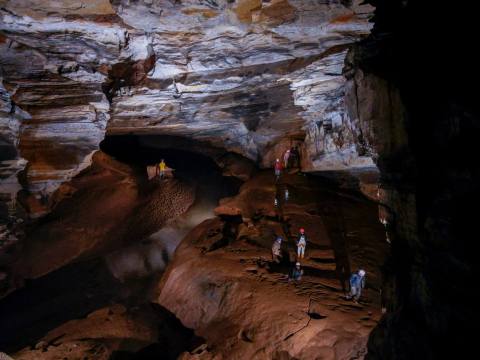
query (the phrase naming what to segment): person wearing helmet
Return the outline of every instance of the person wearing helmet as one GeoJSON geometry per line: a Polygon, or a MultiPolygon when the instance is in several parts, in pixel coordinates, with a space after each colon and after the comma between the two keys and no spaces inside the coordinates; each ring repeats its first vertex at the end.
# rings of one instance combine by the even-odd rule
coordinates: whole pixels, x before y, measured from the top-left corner
{"type": "Polygon", "coordinates": [[[282,168],[283,168],[279,158],[277,158],[274,165],[275,175],[277,182],[281,174],[282,168]]]}
{"type": "Polygon", "coordinates": [[[361,269],[354,273],[352,274],[350,278],[350,292],[347,296],[347,299],[352,299],[353,297],[354,302],[358,302],[361,296],[362,290],[365,286],[365,277],[366,273],[365,270],[361,269]]]}
{"type": "Polygon", "coordinates": [[[300,262],[296,262],[295,266],[291,269],[289,274],[288,281],[300,281],[302,277],[303,273],[303,269],[302,271],[300,262]]]}
{"type": "Polygon", "coordinates": [[[297,259],[303,259],[304,257],[307,240],[305,233],[305,229],[304,228],[300,228],[299,232],[300,232],[296,245],[297,245],[297,259]]]}
{"type": "Polygon", "coordinates": [[[277,263],[280,263],[282,256],[281,249],[282,239],[283,241],[282,237],[278,236],[274,242],[272,246],[272,260],[277,263]]]}

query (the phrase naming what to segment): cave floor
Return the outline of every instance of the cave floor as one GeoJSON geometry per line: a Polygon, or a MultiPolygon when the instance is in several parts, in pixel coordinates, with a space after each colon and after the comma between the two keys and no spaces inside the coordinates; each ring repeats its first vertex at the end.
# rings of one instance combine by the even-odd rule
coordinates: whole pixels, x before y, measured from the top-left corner
{"type": "MultiPolygon", "coordinates": [[[[101,260],[118,238],[124,244],[148,235],[165,226],[167,216],[149,216],[147,222],[143,208],[158,209],[157,203],[164,203],[166,194],[175,194],[186,210],[192,201],[170,188],[181,184],[167,181],[147,190],[128,169],[100,153],[94,160],[93,169],[69,183],[76,190],[58,205],[58,212],[43,222],[25,253],[30,276],[40,275],[49,269],[60,269],[41,278],[24,291],[32,300],[47,286],[57,286],[48,279],[68,282],[65,277],[78,278],[79,288],[63,286],[75,300],[68,305],[69,297],[61,294],[51,300],[66,310],[40,313],[31,301],[35,318],[30,338],[37,340],[14,355],[20,359],[88,358],[93,359],[175,358],[183,351],[181,358],[209,359],[216,358],[234,359],[333,358],[342,359],[360,357],[365,353],[368,335],[380,318],[380,266],[387,250],[382,227],[379,223],[377,205],[356,192],[341,190],[325,184],[317,177],[297,173],[285,174],[276,183],[272,171],[260,171],[242,185],[238,194],[221,200],[215,211],[216,215],[193,228],[179,245],[163,276],[120,282],[112,277],[101,260]],[[350,272],[361,267],[367,271],[367,285],[359,305],[345,299],[345,286],[350,272]],[[305,227],[308,240],[306,255],[302,261],[303,277],[299,282],[288,282],[287,274],[295,262],[295,241],[299,227],[305,227]],[[277,234],[285,238],[282,245],[283,259],[278,265],[271,260],[271,245],[277,234]],[[88,218],[93,208],[110,216],[88,218]],[[90,294],[86,304],[82,297],[83,283],[90,294]],[[95,276],[95,269],[101,268],[106,282],[95,276]],[[58,316],[49,323],[44,321],[46,314],[58,316]],[[118,207],[119,198],[133,206],[118,207]],[[82,275],[84,263],[92,280],[82,275]],[[105,218],[109,231],[103,232],[102,222],[105,218]],[[117,227],[120,231],[113,236],[108,232],[117,227]],[[136,220],[124,221],[133,213],[136,220]],[[190,329],[203,339],[197,341],[190,329]],[[73,266],[65,266],[71,259],[75,259],[73,266]],[[82,308],[90,314],[83,318],[82,308]],[[39,337],[39,329],[43,329],[44,337],[39,337]],[[111,326],[97,326],[107,321],[111,326]],[[168,334],[183,340],[174,341],[168,334]],[[284,199],[287,188],[290,197],[284,199]],[[91,232],[85,232],[87,222],[91,232]],[[85,215],[81,222],[74,220],[85,215]]],[[[23,295],[14,293],[2,304],[8,312],[8,303],[23,295]]],[[[193,216],[200,221],[205,217],[204,204],[200,215],[193,216]]],[[[43,310],[50,303],[43,294],[43,310]]],[[[27,310],[24,323],[29,323],[27,310]]],[[[179,191],[188,195],[190,189],[179,191]]]]}
{"type": "Polygon", "coordinates": [[[158,302],[172,312],[187,326],[206,339],[210,347],[193,356],[208,359],[218,356],[222,358],[299,358],[303,359],[330,358],[346,359],[360,357],[365,353],[368,334],[381,317],[380,294],[380,268],[386,249],[383,229],[379,223],[376,205],[357,194],[344,192],[321,186],[316,178],[295,173],[285,175],[276,184],[272,173],[265,170],[244,184],[237,196],[222,200],[216,211],[218,218],[205,221],[190,233],[181,244],[159,287],[158,302]],[[301,261],[305,274],[299,282],[287,282],[288,271],[295,262],[295,239],[299,227],[305,227],[308,240],[306,258],[301,261]],[[345,299],[344,286],[350,272],[361,267],[367,271],[367,285],[359,305],[345,299]],[[282,244],[284,256],[280,265],[272,262],[270,248],[277,234],[287,240],[282,244]],[[286,187],[289,191],[289,201],[279,199],[286,187]],[[276,195],[279,201],[277,206],[273,203],[276,195]]]}

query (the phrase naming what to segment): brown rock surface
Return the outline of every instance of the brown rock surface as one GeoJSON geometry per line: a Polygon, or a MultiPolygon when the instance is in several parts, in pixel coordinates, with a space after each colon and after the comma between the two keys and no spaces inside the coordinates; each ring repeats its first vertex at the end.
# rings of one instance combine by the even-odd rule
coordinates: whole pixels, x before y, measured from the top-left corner
{"type": "Polygon", "coordinates": [[[98,152],[94,157],[93,165],[90,169],[74,179],[68,184],[69,190],[64,192],[67,197],[60,201],[51,214],[31,228],[18,260],[14,265],[16,277],[23,278],[36,278],[71,262],[108,252],[113,248],[134,241],[139,241],[158,230],[169,220],[185,212],[194,201],[194,188],[175,179],[165,180],[158,184],[156,182],[146,183],[146,174],[137,174],[129,167],[112,159],[104,153],[98,152]]]}
{"type": "Polygon", "coordinates": [[[216,212],[224,217],[205,221],[191,232],[177,249],[175,257],[165,273],[159,288],[158,302],[174,313],[184,324],[206,339],[208,346],[196,354],[184,354],[183,358],[202,359],[277,359],[288,358],[311,359],[349,359],[365,355],[368,335],[380,317],[379,264],[386,251],[382,228],[378,223],[376,206],[360,198],[352,198],[315,186],[315,180],[297,175],[287,175],[279,186],[289,186],[290,196],[288,203],[282,204],[284,220],[277,216],[273,203],[275,192],[272,174],[263,172],[253,178],[243,186],[238,196],[227,200],[216,212]],[[277,264],[271,262],[270,247],[275,234],[283,234],[287,240],[283,245],[287,258],[294,259],[294,238],[299,225],[305,225],[309,239],[306,257],[302,262],[305,275],[299,283],[288,283],[284,277],[289,269],[288,262],[277,264]],[[350,270],[360,266],[367,270],[369,286],[360,305],[343,300],[342,280],[350,270]],[[221,211],[226,204],[248,222],[239,224],[228,212],[221,211]]]}
{"type": "Polygon", "coordinates": [[[90,314],[86,318],[70,321],[51,331],[37,343],[33,349],[27,348],[20,351],[13,355],[16,360],[55,360],[59,359],[78,360],[83,360],[87,359],[96,360],[110,359],[113,352],[121,350],[134,352],[157,341],[159,335],[155,315],[146,309],[128,310],[123,305],[112,305],[111,307],[100,309],[90,314]]]}

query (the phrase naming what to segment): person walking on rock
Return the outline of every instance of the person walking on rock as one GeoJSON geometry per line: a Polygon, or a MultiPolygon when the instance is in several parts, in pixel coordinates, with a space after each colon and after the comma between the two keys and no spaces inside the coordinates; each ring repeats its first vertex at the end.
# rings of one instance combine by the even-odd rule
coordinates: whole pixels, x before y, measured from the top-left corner
{"type": "Polygon", "coordinates": [[[352,274],[350,278],[350,293],[345,297],[348,299],[352,299],[353,297],[354,302],[358,302],[361,296],[362,290],[365,286],[365,277],[366,273],[362,268],[355,273],[352,274]]]}
{"type": "Polygon", "coordinates": [[[281,248],[282,241],[282,237],[278,236],[274,242],[272,246],[272,260],[277,263],[280,263],[282,257],[281,248]]]}
{"type": "Polygon", "coordinates": [[[281,174],[282,168],[282,162],[281,164],[280,159],[277,158],[275,163],[274,166],[275,173],[276,179],[276,181],[278,181],[281,174]]]}
{"type": "Polygon", "coordinates": [[[288,281],[300,281],[302,277],[303,273],[303,269],[302,271],[300,262],[296,262],[295,266],[291,269],[288,277],[288,281]]]}
{"type": "Polygon", "coordinates": [[[304,257],[306,245],[307,241],[304,228],[300,228],[299,232],[300,232],[296,245],[297,245],[297,259],[303,259],[304,257]]]}

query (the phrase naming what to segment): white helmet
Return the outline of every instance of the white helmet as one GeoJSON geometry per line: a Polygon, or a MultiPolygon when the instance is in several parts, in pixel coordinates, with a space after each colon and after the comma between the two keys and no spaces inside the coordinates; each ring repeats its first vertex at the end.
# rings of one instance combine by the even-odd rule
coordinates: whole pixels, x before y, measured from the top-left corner
{"type": "Polygon", "coordinates": [[[301,265],[300,262],[296,262],[296,266],[300,266],[301,265]]]}
{"type": "Polygon", "coordinates": [[[366,272],[362,269],[358,271],[358,274],[362,277],[366,275],[366,272]]]}

